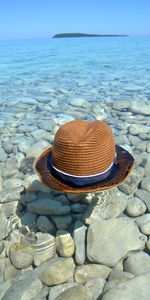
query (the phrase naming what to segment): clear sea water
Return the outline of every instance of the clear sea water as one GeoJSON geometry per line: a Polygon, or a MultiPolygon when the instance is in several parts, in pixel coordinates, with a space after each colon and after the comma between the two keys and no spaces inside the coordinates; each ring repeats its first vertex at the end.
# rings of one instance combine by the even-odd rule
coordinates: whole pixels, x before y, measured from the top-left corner
{"type": "Polygon", "coordinates": [[[0,104],[7,101],[8,107],[8,111],[13,100],[22,102],[24,97],[31,97],[40,100],[40,97],[47,97],[47,89],[56,89],[56,92],[59,96],[59,89],[64,88],[69,91],[67,95],[61,96],[63,101],[70,97],[78,96],[90,101],[100,101],[105,99],[118,100],[120,101],[126,97],[130,97],[131,100],[139,98],[143,96],[150,100],[150,37],[107,37],[103,38],[78,38],[62,39],[32,40],[0,41],[0,104]]]}
{"type": "MultiPolygon", "coordinates": [[[[101,37],[90,38],[85,38],[53,39],[5,41],[0,41],[0,125],[1,139],[1,143],[9,141],[8,137],[13,137],[12,143],[17,144],[20,138],[26,142],[31,139],[31,131],[39,128],[39,122],[50,119],[59,114],[59,118],[62,118],[62,123],[59,119],[59,125],[63,124],[63,116],[65,113],[76,118],[85,118],[85,113],[89,120],[95,117],[85,110],[84,116],[78,112],[84,112],[84,108],[73,106],[69,104],[72,99],[81,98],[94,104],[99,103],[113,101],[139,101],[139,105],[149,103],[150,97],[150,37],[101,37]],[[32,126],[29,131],[26,129],[21,133],[22,128],[17,129],[19,125],[24,126],[32,126]],[[57,101],[56,109],[54,104],[57,101]]],[[[128,126],[124,126],[125,118],[124,118],[115,133],[120,134],[118,130],[122,130],[128,126]]],[[[138,120],[139,123],[148,125],[148,116],[142,116],[142,121],[138,120]]],[[[122,132],[124,141],[119,140],[121,144],[126,142],[126,131],[122,132]]],[[[105,108],[105,113],[109,115],[112,105],[105,108]]],[[[119,113],[115,121],[115,112],[112,124],[118,123],[119,113]]],[[[136,151],[136,154],[141,153],[141,149],[136,151]]],[[[35,142],[39,139],[34,137],[33,141],[35,142]]],[[[148,134],[145,139],[148,143],[148,134]]]]}

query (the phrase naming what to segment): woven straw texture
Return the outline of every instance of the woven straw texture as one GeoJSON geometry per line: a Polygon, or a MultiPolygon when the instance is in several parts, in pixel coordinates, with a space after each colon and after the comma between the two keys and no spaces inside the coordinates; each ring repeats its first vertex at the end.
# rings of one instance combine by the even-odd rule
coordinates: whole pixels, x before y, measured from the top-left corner
{"type": "Polygon", "coordinates": [[[101,121],[88,122],[80,120],[76,120],[68,123],[60,127],[57,132],[55,136],[53,150],[53,155],[52,162],[55,167],[62,171],[73,175],[77,175],[84,176],[93,175],[97,173],[103,172],[109,168],[115,156],[115,144],[113,134],[111,128],[105,123],[101,121]]]}
{"type": "Polygon", "coordinates": [[[80,120],[74,130],[70,132],[69,127],[72,122],[66,124],[60,127],[56,134],[54,142],[54,146],[46,149],[36,161],[35,164],[35,168],[42,182],[48,187],[68,193],[85,193],[104,190],[109,189],[120,184],[127,178],[130,173],[134,163],[134,159],[133,158],[128,151],[119,146],[115,146],[113,135],[111,129],[105,123],[100,121],[96,121],[93,125],[95,126],[95,130],[89,126],[85,131],[82,128],[82,133],[79,129],[80,120]],[[116,158],[119,165],[119,170],[115,177],[110,180],[106,178],[105,182],[101,182],[97,184],[86,187],[74,188],[69,185],[62,182],[53,176],[49,170],[47,164],[47,160],[49,153],[54,154],[54,160],[53,162],[57,168],[66,168],[62,170],[68,173],[80,175],[85,175],[91,174],[91,170],[94,174],[99,172],[105,168],[109,167],[115,155],[115,151],[117,156],[116,158]],[[96,140],[95,136],[99,136],[100,140],[105,142],[105,147],[99,144],[100,149],[99,151],[98,146],[95,151],[94,141],[96,140]],[[73,169],[71,163],[72,158],[74,165],[76,165],[76,171],[77,172],[73,173],[73,169]],[[81,151],[84,159],[80,159],[80,164],[78,163],[79,153],[81,151]],[[66,146],[64,151],[61,140],[65,143],[66,141],[66,146]],[[96,161],[98,161],[99,168],[95,171],[96,161]],[[104,132],[109,136],[109,139],[104,136],[104,132]],[[82,168],[84,164],[84,173],[81,174],[82,168]],[[102,130],[102,135],[98,134],[99,130],[102,130]],[[85,164],[85,157],[88,156],[88,159],[85,164]],[[90,173],[88,170],[87,165],[90,166],[90,173]],[[69,124],[67,129],[65,125],[69,124]],[[68,156],[66,158],[66,151],[68,156]],[[106,158],[108,154],[109,158],[106,158]],[[69,157],[69,152],[71,157],[69,157]],[[60,154],[63,153],[63,156],[60,154]],[[67,164],[67,167],[64,165],[67,164]],[[92,153],[91,148],[93,151],[92,153]],[[93,165],[94,162],[94,168],[93,165]]]}

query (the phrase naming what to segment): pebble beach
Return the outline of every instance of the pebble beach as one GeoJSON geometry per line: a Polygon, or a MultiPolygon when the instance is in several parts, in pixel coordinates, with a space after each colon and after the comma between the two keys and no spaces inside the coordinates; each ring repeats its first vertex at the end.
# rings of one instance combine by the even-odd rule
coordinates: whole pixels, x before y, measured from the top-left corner
{"type": "Polygon", "coordinates": [[[0,70],[2,75],[0,81],[0,300],[74,300],[78,299],[89,300],[149,300],[150,288],[150,137],[150,87],[149,83],[150,57],[149,50],[150,38],[132,38],[128,37],[124,39],[119,38],[101,39],[94,38],[63,40],[55,40],[0,42],[1,63],[0,70]],[[59,127],[65,123],[77,119],[91,121],[96,119],[105,121],[112,128],[116,143],[129,151],[135,159],[135,164],[130,176],[119,186],[106,191],[86,194],[66,194],[46,187],[40,180],[34,169],[35,159],[48,147],[53,144],[55,134],[59,127]]]}

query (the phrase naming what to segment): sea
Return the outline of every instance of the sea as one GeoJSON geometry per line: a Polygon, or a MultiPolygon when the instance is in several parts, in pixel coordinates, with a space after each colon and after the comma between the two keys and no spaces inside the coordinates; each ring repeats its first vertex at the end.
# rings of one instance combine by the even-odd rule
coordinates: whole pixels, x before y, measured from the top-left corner
{"type": "MultiPolygon", "coordinates": [[[[111,276],[117,276],[118,283],[126,276],[126,281],[121,289],[117,287],[115,292],[126,296],[117,296],[116,299],[128,299],[131,295],[140,294],[143,299],[148,299],[149,266],[150,240],[150,37],[127,37],[98,37],[25,40],[0,41],[0,279],[1,295],[3,299],[34,298],[47,299],[62,290],[62,284],[69,280],[68,287],[74,286],[72,273],[76,271],[74,278],[80,284],[87,282],[82,292],[85,299],[88,292],[93,293],[94,300],[100,298],[104,283],[108,292],[114,291],[115,287],[103,278],[96,278],[97,281],[91,280],[92,276],[101,276],[107,277],[111,269],[107,267],[113,266],[118,273],[111,276]],[[128,178],[117,187],[113,187],[111,191],[93,192],[86,194],[74,194],[54,189],[50,189],[42,183],[34,169],[35,161],[44,150],[53,144],[56,132],[64,124],[74,120],[84,120],[88,122],[99,120],[107,123],[112,129],[114,135],[115,143],[126,149],[134,158],[134,166],[128,178]],[[34,277],[32,271],[39,266],[44,262],[40,280],[34,277]],[[130,272],[128,276],[124,275],[122,271],[130,272]],[[92,270],[89,266],[92,261],[92,270]],[[55,289],[54,283],[59,287],[55,289]],[[74,261],[77,266],[75,270],[74,261]],[[43,290],[41,280],[44,284],[43,290]],[[51,275],[51,265],[53,271],[51,275]]],[[[77,297],[79,292],[83,287],[79,285],[77,289],[77,297]]]]}

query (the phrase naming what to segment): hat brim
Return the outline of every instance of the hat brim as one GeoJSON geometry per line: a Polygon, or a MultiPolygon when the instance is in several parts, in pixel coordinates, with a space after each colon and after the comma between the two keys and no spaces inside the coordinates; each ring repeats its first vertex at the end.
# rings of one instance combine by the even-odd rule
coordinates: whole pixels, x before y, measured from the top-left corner
{"type": "Polygon", "coordinates": [[[53,146],[45,150],[35,162],[34,167],[41,180],[44,184],[50,188],[58,190],[67,193],[86,193],[100,191],[106,190],[112,188],[121,184],[129,175],[134,164],[134,159],[130,153],[126,150],[120,146],[116,145],[117,162],[119,165],[119,167],[117,172],[113,177],[111,173],[104,181],[94,184],[91,185],[91,186],[75,188],[61,181],[55,177],[53,175],[48,167],[48,162],[47,164],[49,154],[52,153],[53,146]]]}

